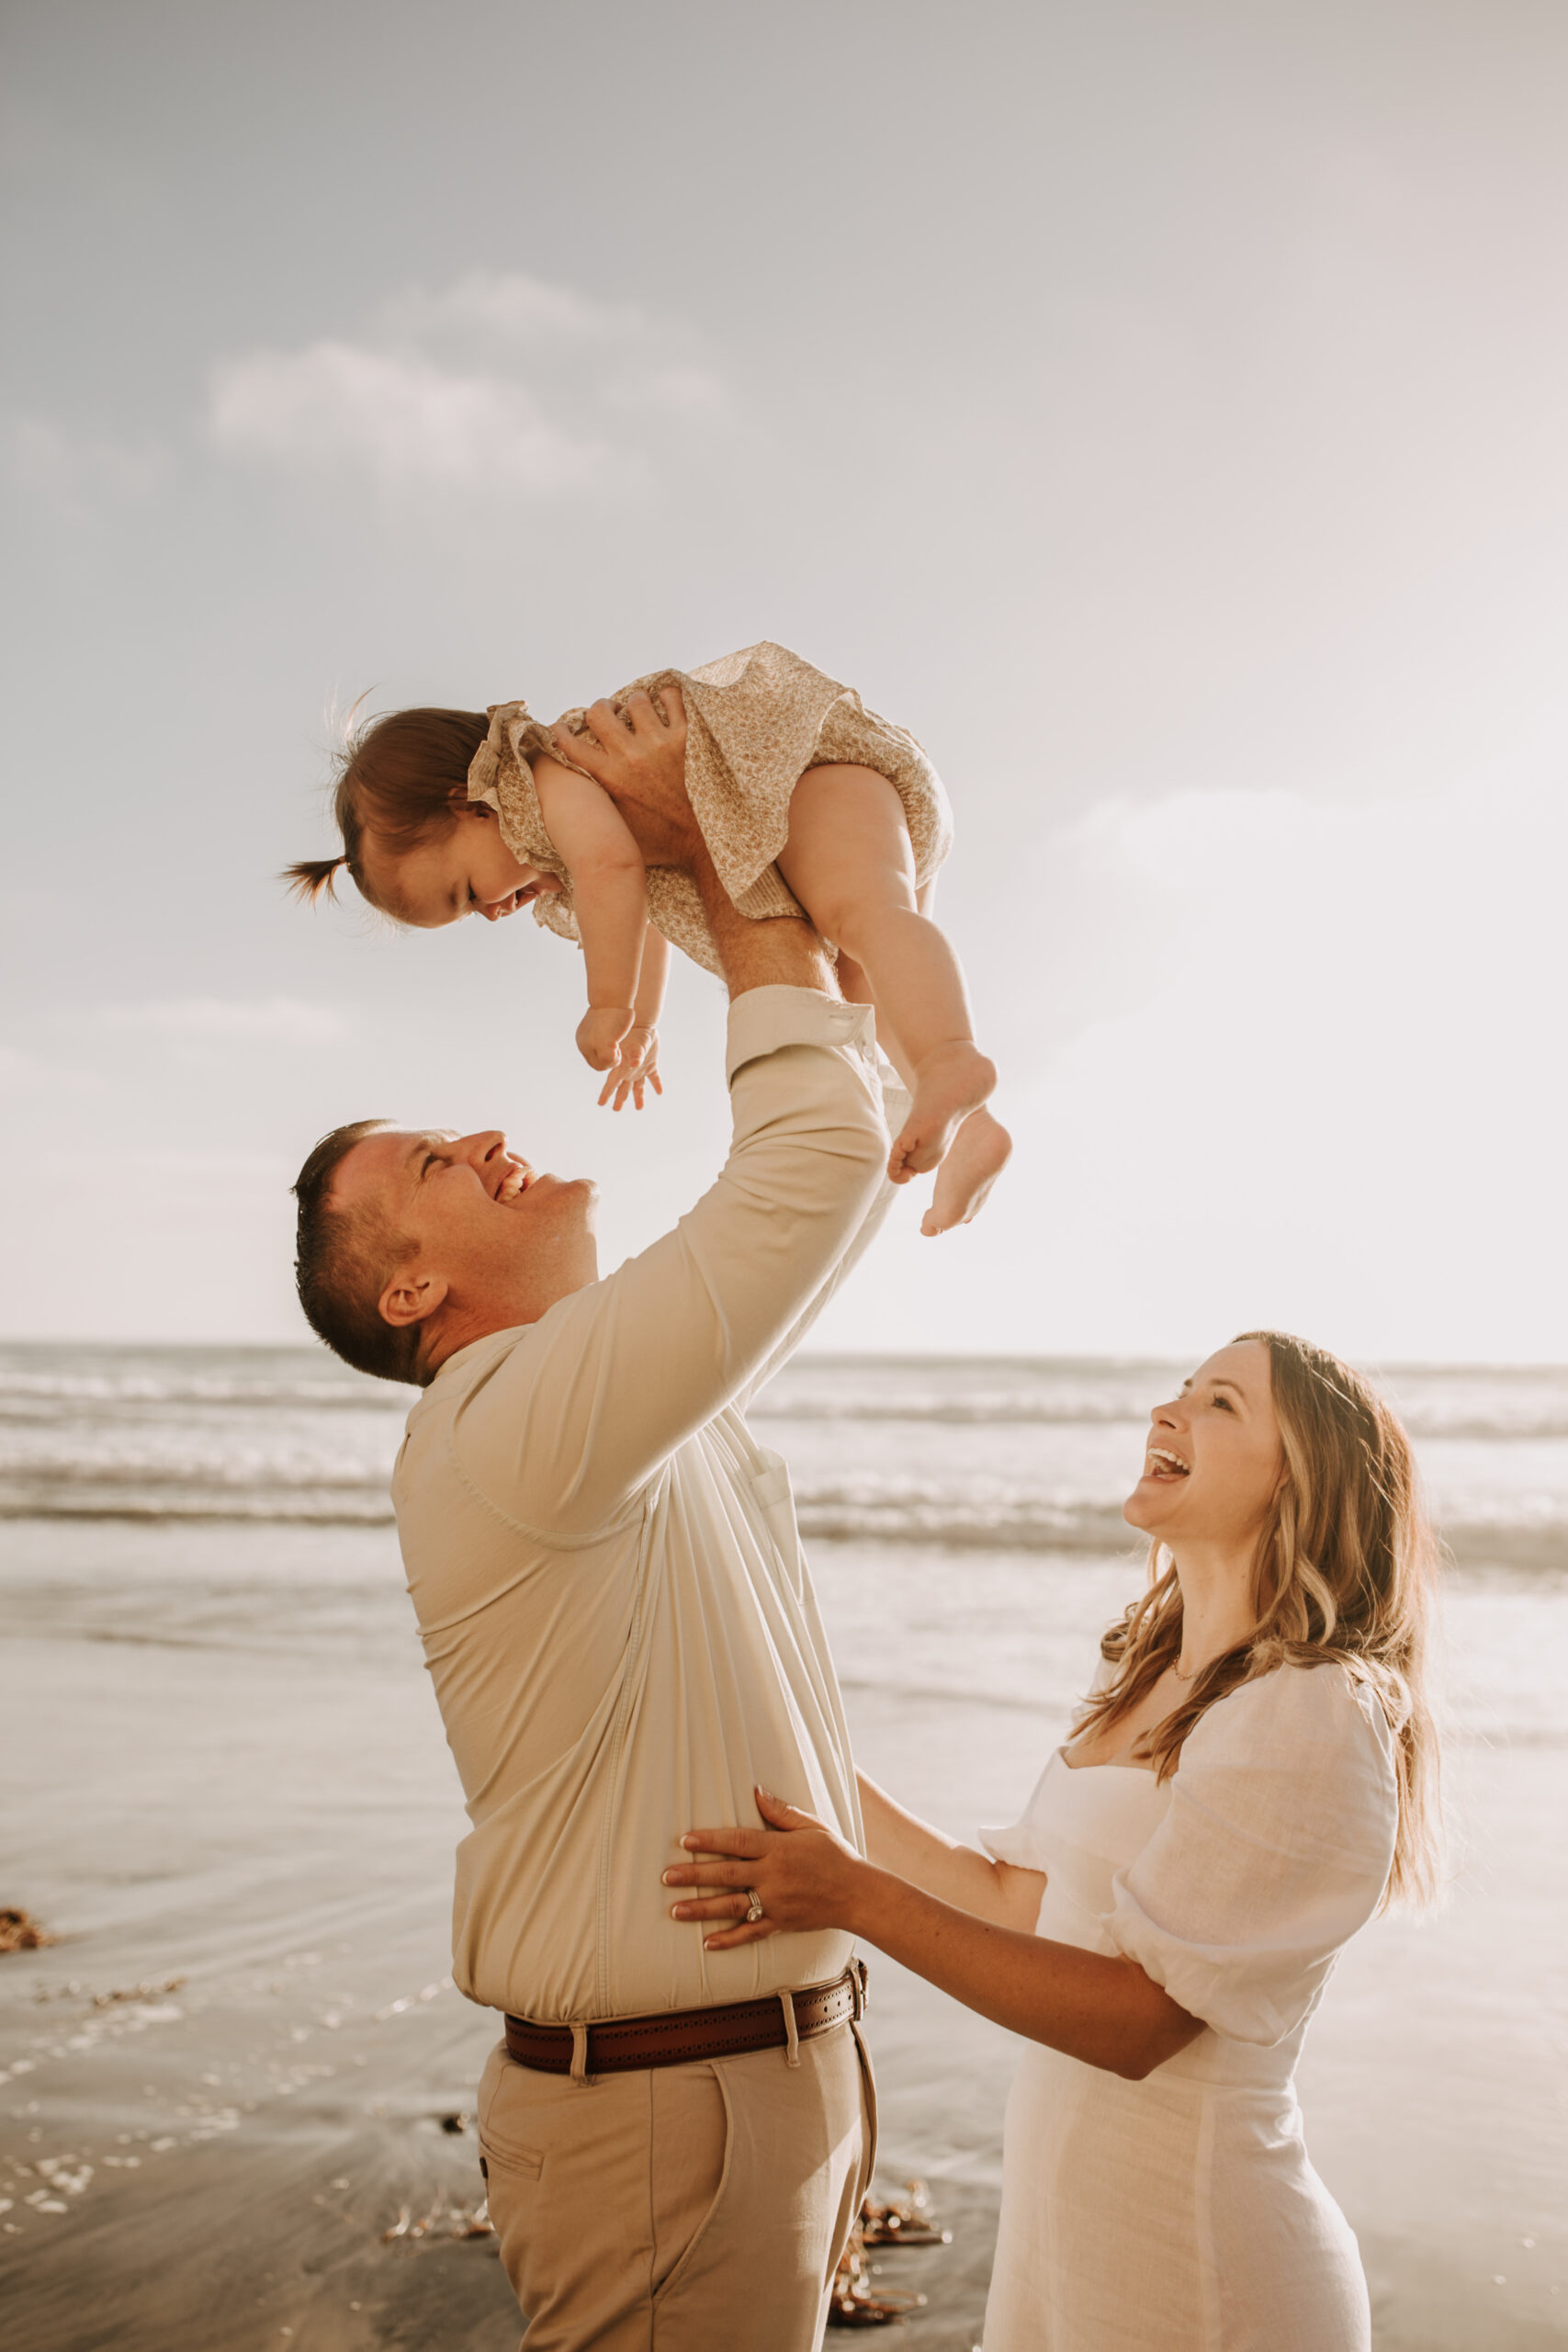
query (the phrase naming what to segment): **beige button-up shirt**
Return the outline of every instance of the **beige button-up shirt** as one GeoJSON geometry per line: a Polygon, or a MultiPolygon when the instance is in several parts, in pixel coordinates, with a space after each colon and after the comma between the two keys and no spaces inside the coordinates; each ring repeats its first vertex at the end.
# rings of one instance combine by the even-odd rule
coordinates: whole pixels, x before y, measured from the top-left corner
{"type": "Polygon", "coordinates": [[[741,1415],[749,1396],[795,1346],[880,1219],[886,1141],[870,1012],[807,989],[770,987],[746,993],[731,1007],[728,1051],[734,1143],[718,1181],[673,1230],[612,1275],[560,1301],[535,1324],[490,1334],[450,1357],[412,1411],[392,1483],[400,1542],[428,1664],[473,1826],[458,1849],[454,1917],[454,1981],[474,2002],[543,2020],[577,2020],[726,2002],[834,1977],[851,1956],[846,1934],[782,1934],[728,1952],[705,1952],[701,1928],[673,1922],[660,1876],[692,1824],[758,1821],[751,1790],[759,1782],[863,1840],[841,1699],[798,1539],[785,1464],[753,1440],[741,1415]]]}

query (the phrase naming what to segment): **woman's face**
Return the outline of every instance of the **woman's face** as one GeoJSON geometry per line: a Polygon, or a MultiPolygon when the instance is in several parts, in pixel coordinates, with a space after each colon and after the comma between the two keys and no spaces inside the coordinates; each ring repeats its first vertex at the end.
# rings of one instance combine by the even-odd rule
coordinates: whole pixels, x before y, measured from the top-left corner
{"type": "Polygon", "coordinates": [[[1250,1557],[1284,1468],[1282,1440],[1272,1397],[1270,1359],[1261,1341],[1235,1341],[1211,1356],[1186,1383],[1174,1399],[1153,1409],[1143,1475],[1122,1509],[1126,1521],[1169,1546],[1179,1559],[1182,1544],[1246,1553],[1250,1557]]]}

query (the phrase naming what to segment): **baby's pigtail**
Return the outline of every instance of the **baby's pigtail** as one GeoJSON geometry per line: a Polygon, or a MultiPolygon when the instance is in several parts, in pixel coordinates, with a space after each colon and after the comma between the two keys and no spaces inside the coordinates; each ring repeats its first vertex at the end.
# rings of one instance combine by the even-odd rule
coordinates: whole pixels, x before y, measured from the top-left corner
{"type": "Polygon", "coordinates": [[[348,868],[349,861],[346,855],[340,854],[332,858],[299,861],[285,868],[279,877],[300,902],[314,906],[324,893],[328,900],[335,900],[334,878],[338,870],[348,868]]]}

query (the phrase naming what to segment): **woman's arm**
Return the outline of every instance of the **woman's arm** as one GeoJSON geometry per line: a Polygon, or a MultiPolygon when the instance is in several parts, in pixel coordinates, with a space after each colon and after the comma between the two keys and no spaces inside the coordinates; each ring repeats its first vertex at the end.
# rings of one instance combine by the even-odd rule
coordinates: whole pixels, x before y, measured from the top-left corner
{"type": "Polygon", "coordinates": [[[1031,1932],[1037,1916],[1045,1883],[1044,1874],[992,1860],[979,1850],[951,1838],[902,1808],[875,1783],[860,1772],[858,1778],[868,1856],[874,1866],[952,1905],[1007,1928],[1031,1932]]]}
{"type": "Polygon", "coordinates": [[[1140,2081],[1204,2030],[1133,1961],[1051,1941],[956,1908],[863,1860],[818,1821],[758,1791],[756,1802],[774,1830],[697,1830],[682,1840],[689,1849],[721,1858],[675,1867],[663,1874],[666,1885],[746,1890],[746,1894],[712,1893],[674,1905],[677,1919],[743,1921],[749,1890],[755,1888],[764,1908],[761,1921],[726,1927],[705,1938],[708,1949],[724,1949],[783,1930],[838,1927],[865,1939],[965,2005],[1015,2032],[1126,2078],[1140,2081]]]}
{"type": "Polygon", "coordinates": [[[602,1071],[615,1068],[621,1042],[634,1024],[647,923],[646,869],[633,835],[612,799],[598,783],[545,754],[534,763],[535,784],[546,829],[570,877],[574,912],[584,956],[589,1011],[578,1031],[578,1046],[592,1067],[602,1071]]]}

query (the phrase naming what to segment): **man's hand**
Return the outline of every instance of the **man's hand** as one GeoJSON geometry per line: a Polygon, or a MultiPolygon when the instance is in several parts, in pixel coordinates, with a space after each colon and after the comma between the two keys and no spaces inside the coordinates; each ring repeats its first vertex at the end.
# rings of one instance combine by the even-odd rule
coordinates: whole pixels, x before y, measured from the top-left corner
{"type": "Polygon", "coordinates": [[[647,865],[690,867],[702,841],[684,787],[686,719],[679,690],[672,685],[661,689],[667,715],[661,718],[647,692],[633,693],[620,712],[604,699],[588,707],[585,733],[558,727],[554,739],[560,757],[589,774],[615,801],[647,865]]]}
{"type": "Polygon", "coordinates": [[[558,729],[555,740],[561,755],[591,775],[613,798],[647,864],[684,867],[693,873],[732,998],[761,985],[796,985],[836,995],[836,982],[817,934],[804,918],[773,918],[757,922],[739,915],[720,885],[687,797],[684,782],[685,715],[678,688],[661,687],[669,716],[661,719],[647,693],[634,693],[620,714],[606,700],[594,703],[586,713],[587,733],[558,729]]]}

